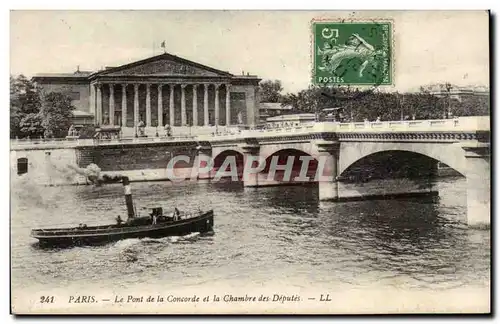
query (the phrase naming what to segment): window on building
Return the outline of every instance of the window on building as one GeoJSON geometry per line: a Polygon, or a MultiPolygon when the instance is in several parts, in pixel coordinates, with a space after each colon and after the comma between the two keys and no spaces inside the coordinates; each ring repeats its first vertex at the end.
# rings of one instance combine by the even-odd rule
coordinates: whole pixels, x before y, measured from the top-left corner
{"type": "Polygon", "coordinates": [[[24,174],[28,172],[28,159],[26,158],[21,158],[17,159],[17,174],[20,175],[24,174]]]}
{"type": "Polygon", "coordinates": [[[246,96],[245,92],[230,92],[231,107],[231,125],[240,124],[247,124],[246,101],[246,96]]]}
{"type": "Polygon", "coordinates": [[[231,92],[230,95],[231,100],[245,100],[246,98],[246,93],[244,92],[231,92]]]}

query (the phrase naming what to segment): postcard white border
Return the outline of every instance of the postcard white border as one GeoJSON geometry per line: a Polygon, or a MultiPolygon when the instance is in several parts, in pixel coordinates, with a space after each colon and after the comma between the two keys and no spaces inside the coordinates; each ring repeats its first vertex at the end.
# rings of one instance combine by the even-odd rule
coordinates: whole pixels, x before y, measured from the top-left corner
{"type": "MultiPolygon", "coordinates": [[[[168,8],[164,7],[165,3],[161,1],[120,1],[110,4],[95,0],[88,0],[82,3],[53,0],[40,2],[32,0],[27,1],[15,0],[1,2],[2,28],[0,33],[3,43],[7,45],[3,53],[2,68],[5,70],[1,79],[3,96],[5,104],[2,110],[4,126],[0,128],[3,133],[2,148],[6,153],[9,147],[8,137],[9,121],[8,98],[7,91],[8,87],[6,74],[9,70],[9,9],[16,9],[160,9],[260,9],[301,9],[306,10],[319,9],[346,10],[393,9],[486,9],[491,8],[494,12],[498,13],[500,6],[499,1],[486,1],[482,0],[470,1],[458,1],[448,2],[433,0],[422,0],[411,3],[396,2],[385,0],[375,1],[361,1],[351,0],[346,2],[318,1],[311,0],[307,2],[308,7],[299,7],[300,2],[279,2],[274,4],[264,0],[255,0],[244,3],[240,2],[236,5],[235,1],[221,0],[208,2],[202,1],[184,1],[170,4],[168,8]],[[332,9],[332,3],[337,7],[332,9]]],[[[1,189],[2,206],[4,206],[4,212],[2,216],[2,227],[4,242],[1,249],[4,264],[10,264],[6,261],[10,258],[9,243],[9,219],[8,215],[10,200],[9,193],[10,185],[8,181],[3,181],[1,189]]],[[[2,270],[2,282],[4,294],[0,294],[0,302],[3,307],[3,317],[4,323],[13,323],[16,319],[9,315],[10,301],[10,288],[9,267],[3,266],[2,270]]],[[[117,318],[113,320],[109,319],[78,319],[79,322],[103,323],[113,321],[122,323],[123,319],[117,318]]],[[[202,320],[201,318],[189,319],[183,319],[169,318],[169,323],[194,323],[202,320]]],[[[4,171],[6,176],[2,179],[9,179],[7,172],[9,165],[8,159],[1,159],[2,166],[0,170],[4,171]]],[[[126,320],[131,323],[141,323],[145,319],[136,318],[126,320]]],[[[369,319],[376,322],[385,323],[387,318],[369,319]]],[[[23,321],[27,323],[41,320],[36,318],[28,318],[23,321]]],[[[288,323],[290,319],[275,319],[276,322],[288,323]]],[[[76,319],[64,319],[57,322],[68,323],[76,319]]],[[[478,323],[480,319],[470,319],[465,322],[478,323]]],[[[495,49],[498,42],[498,32],[495,32],[495,49]]],[[[497,93],[499,87],[497,83],[491,93],[497,93]]],[[[314,319],[318,322],[325,322],[333,319],[314,319]]],[[[247,322],[259,322],[264,319],[251,319],[247,322]]],[[[365,322],[365,320],[348,321],[352,323],[365,322]]],[[[417,321],[435,322],[426,318],[417,321]]],[[[307,322],[311,319],[303,318],[299,321],[307,322]]],[[[498,246],[494,246],[491,251],[498,251],[498,246]]],[[[238,320],[233,318],[225,321],[230,322],[238,320]]],[[[54,319],[44,319],[50,323],[54,319]]],[[[496,114],[495,123],[497,122],[498,114],[496,114]]],[[[166,319],[158,318],[158,320],[164,321],[166,319]]],[[[212,319],[219,322],[222,319],[212,319]]],[[[450,318],[450,322],[457,319],[450,318]]],[[[492,232],[497,232],[495,227],[492,232]]],[[[498,304],[494,307],[498,310],[498,304]]],[[[498,49],[494,52],[498,54],[498,49]]]]}

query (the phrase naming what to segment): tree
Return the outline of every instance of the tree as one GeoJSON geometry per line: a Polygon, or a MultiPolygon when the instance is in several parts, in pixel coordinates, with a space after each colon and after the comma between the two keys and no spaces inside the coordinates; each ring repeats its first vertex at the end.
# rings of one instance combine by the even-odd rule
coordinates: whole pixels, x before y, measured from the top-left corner
{"type": "Polygon", "coordinates": [[[259,86],[260,88],[260,96],[261,94],[260,101],[263,102],[270,102],[275,103],[280,102],[281,94],[281,92],[283,89],[282,85],[280,80],[267,80],[260,82],[259,86]]]}
{"type": "Polygon", "coordinates": [[[358,121],[362,121],[366,118],[375,120],[378,117],[385,118],[389,118],[389,114],[397,107],[396,96],[388,94],[375,92],[371,90],[362,91],[348,87],[336,86],[332,87],[322,86],[310,86],[309,88],[298,92],[297,94],[288,94],[284,95],[281,101],[283,105],[292,105],[294,112],[304,112],[321,114],[322,110],[326,108],[341,108],[341,113],[347,120],[358,121]]]}
{"type": "Polygon", "coordinates": [[[20,124],[22,119],[29,114],[35,114],[39,112],[41,104],[39,92],[33,82],[22,75],[14,77],[11,74],[10,79],[10,138],[26,136],[27,135],[22,133],[20,124]]]}
{"type": "Polygon", "coordinates": [[[334,88],[322,87],[312,85],[305,89],[300,91],[296,94],[288,93],[282,97],[280,102],[284,105],[290,105],[294,112],[315,113],[322,109],[335,106],[334,94],[338,91],[334,88]]]}
{"type": "MultiPolygon", "coordinates": [[[[452,116],[482,116],[490,114],[489,96],[481,95],[462,95],[460,99],[450,99],[447,95],[439,97],[431,93],[422,86],[419,93],[407,93],[383,92],[376,89],[366,90],[361,90],[343,86],[311,86],[296,93],[288,93],[282,96],[280,102],[284,105],[291,105],[294,113],[300,112],[311,113],[320,113],[325,108],[342,108],[338,110],[343,114],[344,120],[348,120],[360,122],[366,119],[373,121],[380,117],[381,120],[419,119],[442,119],[451,107],[452,116]]],[[[442,89],[450,88],[445,84],[442,89]]]]}
{"type": "Polygon", "coordinates": [[[42,118],[40,114],[41,113],[29,113],[24,116],[21,120],[19,124],[20,125],[20,129],[23,134],[32,138],[39,137],[43,136],[44,132],[44,129],[42,125],[42,118]]]}
{"type": "Polygon", "coordinates": [[[22,135],[20,124],[23,115],[19,113],[17,107],[15,107],[11,106],[10,111],[10,138],[12,138],[21,137],[22,135]]]}
{"type": "Polygon", "coordinates": [[[421,92],[417,93],[410,93],[404,94],[404,100],[402,106],[404,116],[415,116],[415,119],[442,119],[444,115],[445,111],[446,103],[447,98],[440,98],[427,92],[421,92]]]}
{"type": "Polygon", "coordinates": [[[454,99],[451,103],[451,111],[454,116],[486,116],[490,115],[490,111],[489,96],[479,95],[472,95],[468,96],[462,96],[461,101],[454,99]]]}
{"type": "Polygon", "coordinates": [[[319,113],[325,108],[342,108],[338,111],[343,115],[344,120],[348,120],[360,122],[366,119],[372,121],[380,118],[381,120],[420,119],[438,119],[443,117],[443,108],[446,103],[443,98],[439,98],[427,92],[415,93],[405,93],[383,92],[376,89],[361,90],[354,88],[342,86],[328,87],[310,86],[310,87],[295,94],[287,94],[283,96],[281,102],[285,105],[291,105],[295,112],[319,113]]]}
{"type": "Polygon", "coordinates": [[[76,108],[71,103],[71,98],[64,94],[56,92],[51,92],[46,94],[43,98],[41,109],[40,113],[44,130],[45,137],[53,137],[58,138],[65,137],[72,122],[73,113],[71,112],[76,108]]]}

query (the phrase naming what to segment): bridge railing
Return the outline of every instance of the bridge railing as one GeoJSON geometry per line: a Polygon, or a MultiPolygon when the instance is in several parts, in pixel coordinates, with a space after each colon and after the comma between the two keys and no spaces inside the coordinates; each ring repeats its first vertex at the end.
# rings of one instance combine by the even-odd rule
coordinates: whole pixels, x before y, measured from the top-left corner
{"type": "Polygon", "coordinates": [[[47,147],[66,148],[89,145],[111,145],[131,143],[142,143],[202,140],[211,141],[220,141],[238,139],[249,137],[265,137],[280,136],[290,134],[305,134],[323,132],[387,132],[395,131],[399,132],[438,131],[469,131],[490,130],[490,120],[489,116],[479,116],[477,117],[460,117],[455,119],[437,120],[382,121],[378,122],[361,122],[349,123],[327,122],[310,123],[292,127],[259,129],[254,129],[194,136],[184,135],[168,137],[164,136],[160,137],[130,137],[118,139],[28,139],[21,139],[11,140],[11,149],[49,148],[47,147]]]}
{"type": "Polygon", "coordinates": [[[418,131],[446,130],[453,131],[490,130],[490,121],[489,116],[476,116],[472,117],[460,117],[453,119],[429,120],[390,121],[370,122],[342,123],[330,123],[324,127],[332,131],[347,131],[351,132],[364,131],[418,131]]]}
{"type": "Polygon", "coordinates": [[[48,148],[70,148],[79,146],[96,145],[111,145],[133,143],[142,143],[165,142],[189,141],[195,139],[195,136],[189,136],[164,137],[131,137],[116,139],[42,139],[11,139],[10,144],[11,149],[22,149],[41,148],[39,149],[48,148]]]}
{"type": "Polygon", "coordinates": [[[334,122],[321,122],[305,124],[299,126],[278,128],[270,128],[243,130],[236,134],[214,134],[196,137],[200,140],[211,140],[218,141],[249,137],[267,137],[278,136],[286,134],[304,134],[318,132],[389,132],[395,131],[399,132],[432,131],[466,131],[489,130],[490,126],[490,122],[489,116],[475,116],[473,117],[461,117],[453,119],[435,120],[385,121],[365,122],[344,123],[334,122]]]}
{"type": "Polygon", "coordinates": [[[238,132],[228,133],[222,133],[207,135],[202,135],[195,137],[199,140],[211,140],[218,141],[229,140],[237,138],[254,137],[265,137],[278,136],[286,134],[305,134],[309,133],[314,132],[316,127],[314,123],[306,124],[299,126],[279,128],[272,128],[256,129],[242,130],[238,132]]]}
{"type": "Polygon", "coordinates": [[[419,131],[432,131],[436,130],[445,131],[465,131],[490,130],[490,121],[489,116],[475,116],[473,117],[461,117],[453,119],[433,120],[387,121],[363,122],[346,123],[330,122],[321,122],[306,126],[290,128],[275,129],[260,131],[253,130],[249,131],[248,135],[252,134],[289,132],[297,133],[304,132],[376,132],[399,131],[406,131],[410,132],[419,131]]]}
{"type": "Polygon", "coordinates": [[[11,149],[34,148],[59,147],[64,148],[74,147],[79,144],[90,143],[94,141],[91,139],[45,139],[10,139],[10,145],[11,149]]]}

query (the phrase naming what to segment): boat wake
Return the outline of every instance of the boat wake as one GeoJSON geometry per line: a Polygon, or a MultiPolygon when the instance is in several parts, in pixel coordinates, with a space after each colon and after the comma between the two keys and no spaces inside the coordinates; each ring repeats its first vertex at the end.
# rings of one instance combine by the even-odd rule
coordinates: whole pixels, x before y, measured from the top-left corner
{"type": "Polygon", "coordinates": [[[117,250],[119,257],[120,261],[131,262],[135,262],[139,260],[140,251],[144,245],[154,245],[182,244],[182,243],[187,244],[196,241],[200,236],[200,232],[195,232],[187,235],[181,236],[173,236],[161,238],[145,238],[139,239],[135,238],[122,240],[117,242],[113,245],[113,249],[117,250]]]}
{"type": "Polygon", "coordinates": [[[164,244],[183,243],[187,243],[195,241],[200,238],[200,232],[195,232],[182,236],[172,236],[161,238],[140,238],[142,239],[134,238],[128,239],[117,241],[119,242],[114,243],[113,247],[118,250],[123,252],[132,250],[133,247],[139,244],[153,244],[157,243],[164,244]]]}
{"type": "Polygon", "coordinates": [[[147,238],[141,239],[141,242],[146,244],[151,243],[174,243],[191,242],[196,240],[199,238],[200,234],[199,232],[195,232],[182,236],[171,236],[158,239],[151,238],[147,238]]]}
{"type": "Polygon", "coordinates": [[[141,240],[136,238],[130,238],[132,239],[127,239],[119,241],[114,244],[114,247],[118,249],[119,250],[125,250],[141,242],[141,240]]]}

